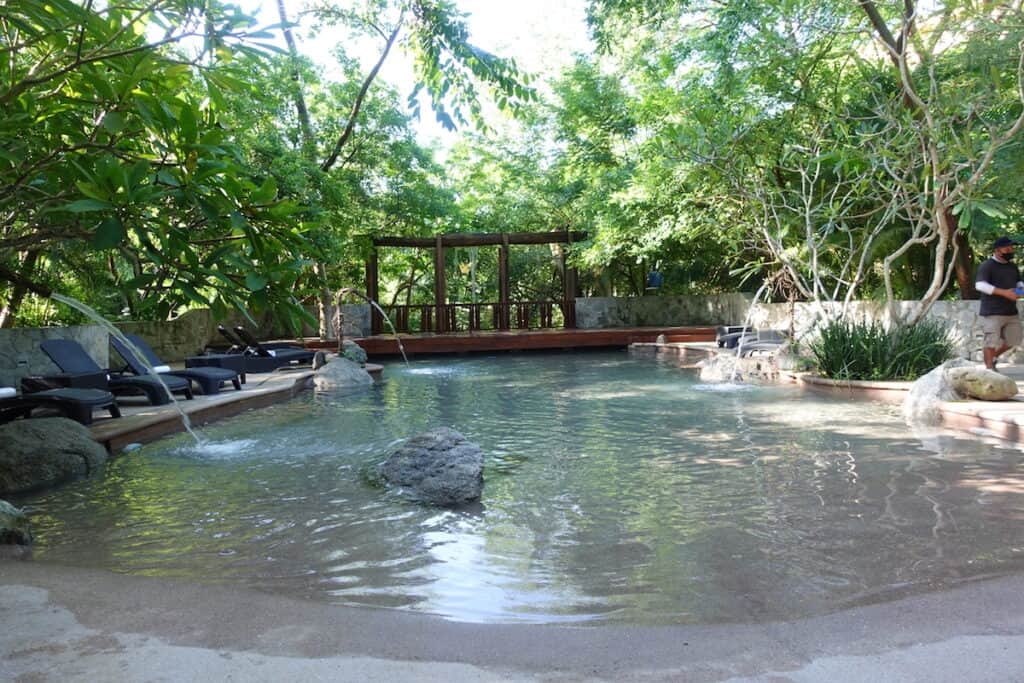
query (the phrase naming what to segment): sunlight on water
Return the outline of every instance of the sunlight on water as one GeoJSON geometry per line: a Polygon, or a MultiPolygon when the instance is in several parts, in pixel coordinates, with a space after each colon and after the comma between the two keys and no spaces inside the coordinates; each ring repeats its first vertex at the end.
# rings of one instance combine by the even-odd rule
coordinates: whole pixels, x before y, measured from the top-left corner
{"type": "Polygon", "coordinates": [[[1019,570],[1024,561],[1024,487],[1020,449],[967,436],[907,429],[897,406],[804,394],[797,386],[701,385],[694,373],[620,353],[594,352],[446,358],[386,367],[384,383],[354,395],[308,392],[289,402],[206,426],[209,444],[197,448],[185,434],[152,443],[111,461],[96,476],[10,501],[27,509],[37,537],[33,556],[40,561],[99,567],[118,572],[231,584],[317,601],[421,611],[472,622],[718,623],[793,619],[1019,570]],[[440,425],[455,427],[484,450],[484,493],[481,503],[456,511],[425,508],[375,484],[375,468],[403,439],[440,425]]]}
{"type": "Polygon", "coordinates": [[[730,393],[752,391],[756,389],[756,385],[731,382],[724,382],[720,383],[707,383],[692,385],[693,391],[720,393],[730,393]]]}

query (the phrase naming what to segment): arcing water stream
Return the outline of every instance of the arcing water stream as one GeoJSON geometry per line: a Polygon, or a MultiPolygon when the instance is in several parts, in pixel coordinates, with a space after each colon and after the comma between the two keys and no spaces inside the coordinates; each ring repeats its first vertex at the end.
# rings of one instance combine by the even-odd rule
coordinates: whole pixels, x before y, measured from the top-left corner
{"type": "MultiPolygon", "coordinates": [[[[152,376],[160,380],[160,375],[146,357],[120,330],[92,308],[73,298],[56,293],[51,293],[50,298],[81,312],[91,320],[103,327],[131,350],[152,376]]],[[[183,426],[195,441],[197,446],[202,447],[205,442],[191,424],[189,417],[175,398],[172,392],[164,385],[172,404],[180,415],[183,426]]]]}
{"type": "Polygon", "coordinates": [[[347,294],[352,294],[361,298],[377,310],[390,328],[396,339],[397,344],[406,366],[410,365],[403,346],[399,334],[388,316],[380,305],[365,294],[353,288],[348,287],[339,290],[336,301],[335,324],[335,328],[338,341],[338,354],[341,355],[343,338],[342,327],[342,318],[341,307],[343,297],[347,294]]]}

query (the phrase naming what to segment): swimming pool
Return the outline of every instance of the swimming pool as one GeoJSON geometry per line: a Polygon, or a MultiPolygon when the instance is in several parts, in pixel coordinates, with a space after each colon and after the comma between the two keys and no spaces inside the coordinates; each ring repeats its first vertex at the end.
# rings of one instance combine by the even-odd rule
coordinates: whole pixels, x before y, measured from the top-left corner
{"type": "Polygon", "coordinates": [[[37,537],[34,560],[237,585],[325,602],[416,610],[469,622],[694,623],[750,622],[803,617],[1020,570],[1024,551],[1024,484],[1017,447],[940,434],[913,436],[892,405],[818,397],[793,386],[702,385],[693,373],[620,351],[447,358],[387,366],[385,384],[351,395],[311,392],[285,404],[255,411],[203,428],[211,444],[198,450],[185,435],[154,443],[112,461],[97,476],[11,502],[28,508],[37,537]],[[486,481],[481,504],[456,511],[425,508],[369,484],[364,473],[402,439],[440,424],[454,427],[484,448],[486,481]]]}

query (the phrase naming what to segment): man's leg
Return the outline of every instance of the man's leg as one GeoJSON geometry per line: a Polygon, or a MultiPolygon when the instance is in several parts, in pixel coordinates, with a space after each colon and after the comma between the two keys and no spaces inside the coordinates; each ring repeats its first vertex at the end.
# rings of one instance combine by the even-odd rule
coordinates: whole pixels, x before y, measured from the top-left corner
{"type": "Polygon", "coordinates": [[[1005,321],[1000,331],[1002,345],[995,350],[995,356],[997,357],[1016,346],[1020,345],[1022,340],[1022,328],[1018,316],[1011,316],[1005,321]]]}

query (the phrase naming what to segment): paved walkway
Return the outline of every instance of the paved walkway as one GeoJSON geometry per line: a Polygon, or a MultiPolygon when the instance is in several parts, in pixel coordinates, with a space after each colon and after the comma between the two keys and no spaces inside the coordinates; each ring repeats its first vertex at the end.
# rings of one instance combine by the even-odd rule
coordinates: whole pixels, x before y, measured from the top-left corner
{"type": "Polygon", "coordinates": [[[723,681],[751,683],[885,681],[941,683],[1024,681],[1024,576],[972,582],[958,589],[843,610],[834,614],[788,622],[649,627],[620,625],[495,625],[460,623],[403,611],[347,608],[226,587],[5,559],[0,562],[0,680],[23,681],[403,681],[450,683],[466,681],[723,681]]]}

